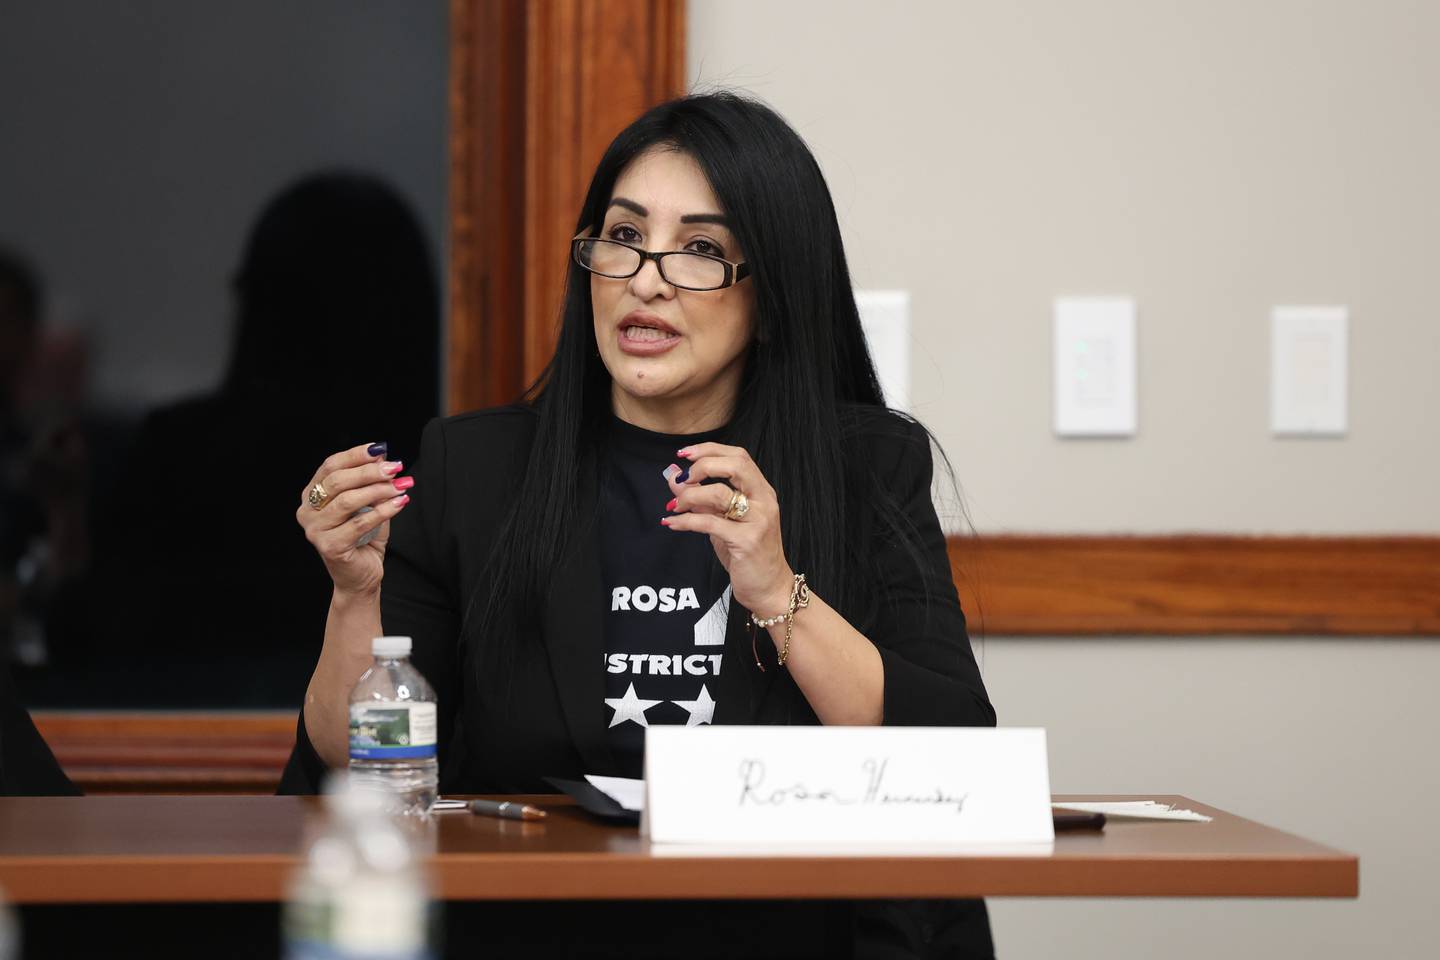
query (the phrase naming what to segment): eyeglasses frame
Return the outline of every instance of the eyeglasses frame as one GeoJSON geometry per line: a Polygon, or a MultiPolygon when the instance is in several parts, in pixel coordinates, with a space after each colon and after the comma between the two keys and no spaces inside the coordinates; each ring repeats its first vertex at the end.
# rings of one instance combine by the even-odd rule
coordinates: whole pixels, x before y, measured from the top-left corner
{"type": "Polygon", "coordinates": [[[684,250],[651,252],[633,244],[611,239],[580,235],[572,239],[572,258],[576,264],[594,275],[610,279],[630,279],[639,273],[647,261],[654,261],[662,279],[671,286],[694,292],[707,292],[729,288],[750,275],[748,261],[734,262],[716,256],[684,250]],[[700,257],[722,264],[725,269],[725,279],[719,286],[699,288],[675,283],[666,276],[662,261],[666,257],[676,255],[700,257]],[[641,259],[635,270],[630,274],[622,276],[601,273],[584,264],[579,257],[579,245],[583,242],[600,242],[614,244],[630,249],[640,255],[641,259]]]}

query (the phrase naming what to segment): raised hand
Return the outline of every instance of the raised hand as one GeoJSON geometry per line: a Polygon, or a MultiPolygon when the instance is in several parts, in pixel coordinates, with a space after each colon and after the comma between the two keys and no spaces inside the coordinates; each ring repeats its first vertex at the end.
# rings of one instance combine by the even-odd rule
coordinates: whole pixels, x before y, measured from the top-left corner
{"type": "Polygon", "coordinates": [[[383,576],[383,560],[388,540],[390,520],[410,501],[408,491],[414,484],[414,477],[399,477],[403,463],[385,460],[387,449],[384,442],[359,446],[328,456],[302,492],[296,517],[309,541],[323,560],[338,594],[371,595],[378,593],[383,576]]]}

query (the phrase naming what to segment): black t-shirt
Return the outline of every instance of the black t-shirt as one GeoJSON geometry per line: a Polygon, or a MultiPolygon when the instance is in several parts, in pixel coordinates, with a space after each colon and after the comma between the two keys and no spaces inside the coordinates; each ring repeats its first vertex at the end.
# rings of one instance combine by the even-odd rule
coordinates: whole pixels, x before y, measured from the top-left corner
{"type": "Polygon", "coordinates": [[[730,595],[728,577],[706,535],[671,530],[659,524],[671,495],[663,473],[670,464],[689,466],[676,455],[679,449],[704,441],[722,441],[723,429],[704,434],[676,435],[654,433],[612,418],[601,469],[600,492],[600,558],[605,600],[605,698],[609,745],[627,776],[641,777],[645,728],[652,724],[699,724],[712,722],[730,595]]]}

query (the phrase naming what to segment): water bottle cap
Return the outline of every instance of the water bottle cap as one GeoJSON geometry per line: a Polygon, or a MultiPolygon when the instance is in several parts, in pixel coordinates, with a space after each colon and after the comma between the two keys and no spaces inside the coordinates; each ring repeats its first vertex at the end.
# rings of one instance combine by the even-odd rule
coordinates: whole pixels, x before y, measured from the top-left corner
{"type": "Polygon", "coordinates": [[[408,656],[412,649],[412,638],[408,636],[383,636],[374,638],[372,642],[372,654],[377,657],[393,657],[408,656]]]}

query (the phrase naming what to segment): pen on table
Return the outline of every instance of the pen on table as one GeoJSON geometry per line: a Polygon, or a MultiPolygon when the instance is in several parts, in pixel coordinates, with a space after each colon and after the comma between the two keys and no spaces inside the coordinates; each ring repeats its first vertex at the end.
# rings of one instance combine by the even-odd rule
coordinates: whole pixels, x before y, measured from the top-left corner
{"type": "Polygon", "coordinates": [[[435,802],[433,809],[438,812],[468,809],[474,814],[517,820],[531,821],[544,819],[548,815],[545,811],[530,805],[506,801],[501,802],[479,799],[470,801],[441,799],[435,802]]]}

